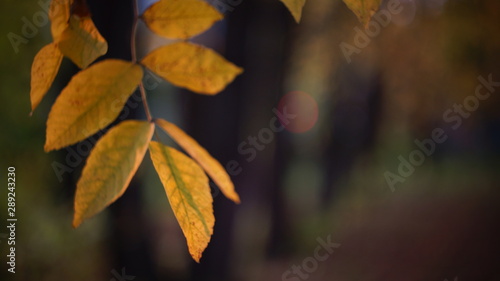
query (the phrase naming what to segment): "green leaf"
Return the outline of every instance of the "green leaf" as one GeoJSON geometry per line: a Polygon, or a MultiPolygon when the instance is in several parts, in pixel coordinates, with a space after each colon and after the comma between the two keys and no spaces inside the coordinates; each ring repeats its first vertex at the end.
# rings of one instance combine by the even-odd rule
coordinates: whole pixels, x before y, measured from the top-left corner
{"type": "Polygon", "coordinates": [[[89,218],[100,212],[112,203],[122,196],[141,163],[146,152],[154,131],[154,124],[142,121],[128,120],[130,121],[124,121],[114,127],[98,141],[90,154],[81,176],[78,182],[75,198],[73,226],[78,227],[84,220],[89,218]]]}
{"type": "Polygon", "coordinates": [[[193,259],[198,263],[209,242],[212,234],[215,221],[213,213],[212,200],[208,179],[201,167],[190,158],[178,151],[170,147],[165,146],[160,143],[152,141],[149,148],[152,161],[157,172],[164,187],[169,201],[175,216],[186,238],[189,251],[193,259]]]}
{"type": "Polygon", "coordinates": [[[117,118],[126,101],[138,86],[143,76],[143,71],[140,66],[123,60],[109,59],[95,64],[88,68],[77,73],[63,90],[55,102],[49,114],[47,122],[47,133],[45,147],[46,151],[57,149],[73,144],[90,136],[104,128],[117,118]]]}

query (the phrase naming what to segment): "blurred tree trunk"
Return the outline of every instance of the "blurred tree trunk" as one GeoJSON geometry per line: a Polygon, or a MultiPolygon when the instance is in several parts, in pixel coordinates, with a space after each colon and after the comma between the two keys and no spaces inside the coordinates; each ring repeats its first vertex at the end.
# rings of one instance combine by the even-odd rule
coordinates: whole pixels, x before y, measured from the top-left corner
{"type": "MultiPolygon", "coordinates": [[[[149,235],[145,217],[143,213],[142,186],[142,180],[135,176],[124,195],[110,206],[111,214],[109,225],[111,235],[108,243],[113,262],[113,269],[121,274],[124,267],[126,275],[136,276],[143,280],[157,280],[154,261],[152,257],[149,235]]],[[[130,40],[133,21],[133,0],[110,0],[104,1],[88,0],[89,5],[95,24],[108,43],[108,53],[100,59],[113,58],[131,60],[130,40]]],[[[122,112],[115,124],[126,119],[133,119],[144,118],[140,115],[142,104],[137,105],[136,100],[140,100],[138,91],[128,100],[133,106],[125,105],[129,108],[122,112]]],[[[109,278],[114,277],[110,268],[109,278]]]]}
{"type": "MultiPolygon", "coordinates": [[[[281,188],[278,184],[280,175],[274,173],[275,165],[283,159],[274,159],[275,143],[268,144],[264,150],[259,152],[255,160],[247,163],[242,155],[238,153],[238,145],[248,137],[248,127],[255,128],[249,130],[254,136],[262,126],[268,126],[272,111],[282,93],[282,84],[286,50],[287,24],[291,19],[281,2],[255,1],[244,1],[227,15],[227,43],[223,54],[227,59],[244,68],[245,72],[229,85],[227,89],[214,97],[208,97],[197,95],[191,97],[192,110],[187,117],[191,129],[190,133],[225,166],[228,161],[237,160],[243,169],[242,173],[231,177],[242,199],[242,204],[267,209],[273,214],[268,253],[276,253],[286,239],[284,224],[286,220],[283,209],[281,188]]],[[[231,253],[233,221],[238,207],[219,193],[214,200],[214,209],[216,220],[214,234],[200,264],[193,264],[194,273],[192,280],[231,280],[230,258],[231,253]]]]}
{"type": "Polygon", "coordinates": [[[332,137],[327,145],[326,151],[324,155],[326,181],[321,196],[323,207],[327,207],[335,198],[343,180],[347,180],[349,174],[355,163],[370,152],[375,142],[379,126],[383,92],[380,70],[376,67],[366,67],[362,69],[343,63],[336,79],[331,83],[337,85],[336,90],[331,92],[334,97],[329,118],[331,122],[329,127],[332,137]],[[373,69],[369,72],[365,69],[373,69]]]}

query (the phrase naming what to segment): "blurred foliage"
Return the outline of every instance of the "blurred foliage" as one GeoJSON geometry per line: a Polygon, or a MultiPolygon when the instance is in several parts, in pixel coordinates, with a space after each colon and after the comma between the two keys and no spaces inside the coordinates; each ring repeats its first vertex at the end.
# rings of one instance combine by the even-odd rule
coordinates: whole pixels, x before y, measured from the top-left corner
{"type": "MultiPolygon", "coordinates": [[[[258,201],[259,196],[244,191],[235,219],[230,265],[232,280],[280,280],[283,272],[313,254],[317,238],[329,235],[342,246],[307,280],[451,280],[455,275],[460,280],[496,280],[500,278],[494,266],[498,261],[498,158],[500,154],[498,95],[492,95],[455,131],[450,132],[449,139],[392,194],[383,176],[385,171],[397,169],[399,155],[407,156],[415,147],[412,140],[428,138],[435,127],[445,126],[442,117],[445,110],[474,93],[478,76],[492,73],[495,80],[500,80],[500,24],[500,2],[495,0],[470,1],[406,0],[406,9],[395,22],[383,28],[359,54],[354,54],[349,65],[339,47],[340,42],[352,43],[355,33],[354,27],[361,27],[356,17],[341,1],[318,0],[308,2],[304,9],[300,25],[293,25],[288,35],[291,39],[283,91],[302,90],[313,96],[319,104],[320,119],[311,131],[297,136],[284,132],[280,137],[291,144],[283,181],[286,217],[293,223],[285,238],[293,242],[286,255],[274,259],[268,258],[265,250],[271,229],[270,206],[258,201]],[[331,203],[323,208],[321,192],[326,183],[327,166],[324,158],[338,159],[338,155],[328,155],[327,145],[343,137],[355,143],[357,134],[344,136],[333,134],[333,124],[351,129],[359,125],[356,121],[367,119],[367,104],[362,97],[346,104],[345,99],[358,89],[370,88],[371,77],[379,76],[382,88],[380,117],[371,149],[356,152],[350,167],[335,184],[335,193],[326,200],[331,203]],[[341,109],[347,106],[349,114],[342,115],[341,109]]],[[[42,153],[47,113],[57,88],[42,103],[33,117],[29,118],[29,71],[34,55],[50,37],[48,25],[15,54],[5,35],[1,47],[1,91],[5,105],[0,113],[1,123],[2,170],[11,165],[17,167],[19,216],[18,280],[110,280],[113,264],[107,246],[102,243],[107,234],[104,228],[106,215],[94,219],[77,231],[70,229],[73,191],[59,183],[50,165],[58,155],[42,153]]],[[[154,261],[160,272],[167,272],[179,280],[188,280],[190,267],[180,231],[176,228],[174,215],[163,208],[166,201],[148,161],[138,172],[146,177],[144,188],[152,242],[155,246],[154,261]]],[[[20,32],[23,17],[29,18],[39,9],[34,1],[17,2],[6,0],[2,2],[1,33],[20,32]]],[[[241,142],[256,131],[250,129],[267,127],[270,108],[252,108],[253,119],[241,121],[241,142]]],[[[255,161],[248,164],[239,179],[261,178],[255,161]]],[[[274,159],[274,145],[258,155],[258,159],[274,159]]],[[[251,31],[264,37],[271,22],[264,28],[251,31]]],[[[59,91],[66,82],[64,74],[56,81],[59,91]]],[[[172,106],[172,112],[185,105],[172,98],[179,106],[172,106]]],[[[158,90],[153,93],[154,98],[165,99],[158,90]]],[[[0,247],[4,254],[6,245],[2,240],[0,247]]],[[[250,68],[244,75],[256,75],[250,68]]],[[[62,68],[71,69],[66,60],[62,68]]],[[[5,212],[1,211],[0,219],[5,220],[5,212]]],[[[233,11],[247,7],[243,4],[233,11]]]]}

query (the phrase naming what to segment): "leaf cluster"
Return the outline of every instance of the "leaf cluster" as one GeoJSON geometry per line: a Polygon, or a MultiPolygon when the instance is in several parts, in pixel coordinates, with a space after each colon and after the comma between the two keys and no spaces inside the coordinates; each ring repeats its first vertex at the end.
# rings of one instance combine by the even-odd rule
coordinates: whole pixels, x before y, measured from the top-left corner
{"type": "MultiPolygon", "coordinates": [[[[30,96],[32,112],[37,107],[51,86],[59,70],[63,57],[67,57],[82,70],[75,74],[57,98],[50,111],[47,122],[45,151],[57,150],[72,145],[89,137],[111,124],[118,116],[128,99],[138,87],[143,90],[144,67],[173,84],[200,94],[215,95],[224,89],[243,70],[209,48],[191,43],[188,39],[206,30],[224,17],[215,9],[201,0],[162,0],[150,6],[136,21],[140,19],[157,35],[180,40],[152,51],[139,61],[128,61],[117,59],[107,59],[94,63],[96,59],[107,53],[107,43],[94,25],[88,8],[84,0],[52,0],[50,8],[51,29],[53,42],[42,48],[33,60],[30,96]]],[[[148,151],[164,188],[173,211],[186,238],[189,251],[194,260],[198,261],[210,241],[215,221],[207,173],[219,187],[223,194],[236,203],[241,202],[231,180],[222,165],[192,138],[174,124],[162,119],[154,119],[148,114],[148,121],[132,120],[123,121],[110,129],[96,144],[89,156],[77,184],[74,206],[73,226],[77,227],[85,220],[97,214],[119,198],[125,191],[148,151]],[[164,130],[190,157],[175,149],[152,139],[156,128],[164,130]]]]}
{"type": "MultiPolygon", "coordinates": [[[[192,138],[174,124],[162,119],[154,119],[149,111],[142,81],[145,67],[172,84],[200,94],[214,95],[220,92],[240,74],[243,70],[209,48],[189,42],[189,38],[204,32],[224,17],[214,8],[202,0],[161,0],[153,4],[140,16],[136,14],[133,33],[133,60],[107,59],[95,63],[98,58],[107,53],[108,45],[95,26],[85,0],[52,0],[49,12],[53,42],[42,48],[34,58],[31,73],[31,111],[35,110],[51,86],[59,70],[63,57],[67,57],[81,69],[70,81],[58,96],[50,111],[47,121],[45,151],[57,150],[72,145],[89,137],[110,125],[118,116],[130,96],[139,88],[144,102],[148,121],[132,120],[123,121],[110,129],[96,144],[89,156],[77,184],[74,206],[73,226],[77,227],[85,220],[99,213],[123,195],[148,151],[156,171],[162,183],[174,214],[186,238],[189,251],[193,259],[198,262],[210,240],[215,222],[208,176],[217,184],[224,195],[236,203],[241,202],[231,180],[222,165],[192,138]],[[142,20],[155,34],[178,41],[155,49],[137,62],[135,51],[135,31],[137,20],[142,20]],[[157,127],[166,132],[189,156],[152,138],[157,127]]],[[[365,25],[378,7],[380,0],[343,0],[365,25]]],[[[291,12],[295,20],[299,23],[306,0],[281,0],[291,12]]]]}

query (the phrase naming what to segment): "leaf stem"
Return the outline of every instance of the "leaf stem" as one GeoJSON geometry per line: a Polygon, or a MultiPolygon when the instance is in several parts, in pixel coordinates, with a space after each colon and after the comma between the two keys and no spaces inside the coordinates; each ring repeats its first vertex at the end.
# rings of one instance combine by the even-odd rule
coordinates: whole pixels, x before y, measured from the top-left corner
{"type": "Polygon", "coordinates": [[[146,92],[143,84],[142,81],[141,81],[139,85],[140,92],[141,94],[141,98],[143,102],[143,104],[145,111],[147,119],[150,122],[154,121],[153,120],[146,97],[146,92]]]}
{"type": "Polygon", "coordinates": [[[136,45],[136,39],[138,20],[138,4],[137,0],[133,0],[133,22],[132,27],[130,47],[131,51],[132,62],[135,63],[137,62],[136,45]]]}
{"type": "MultiPolygon", "coordinates": [[[[136,43],[137,29],[139,17],[138,12],[138,0],[133,0],[133,17],[134,15],[131,36],[131,41],[130,45],[132,61],[133,63],[137,63],[137,50],[136,43]]],[[[150,123],[153,120],[149,107],[147,100],[146,93],[142,80],[140,81],[139,88],[140,92],[147,119],[150,123]]]]}

